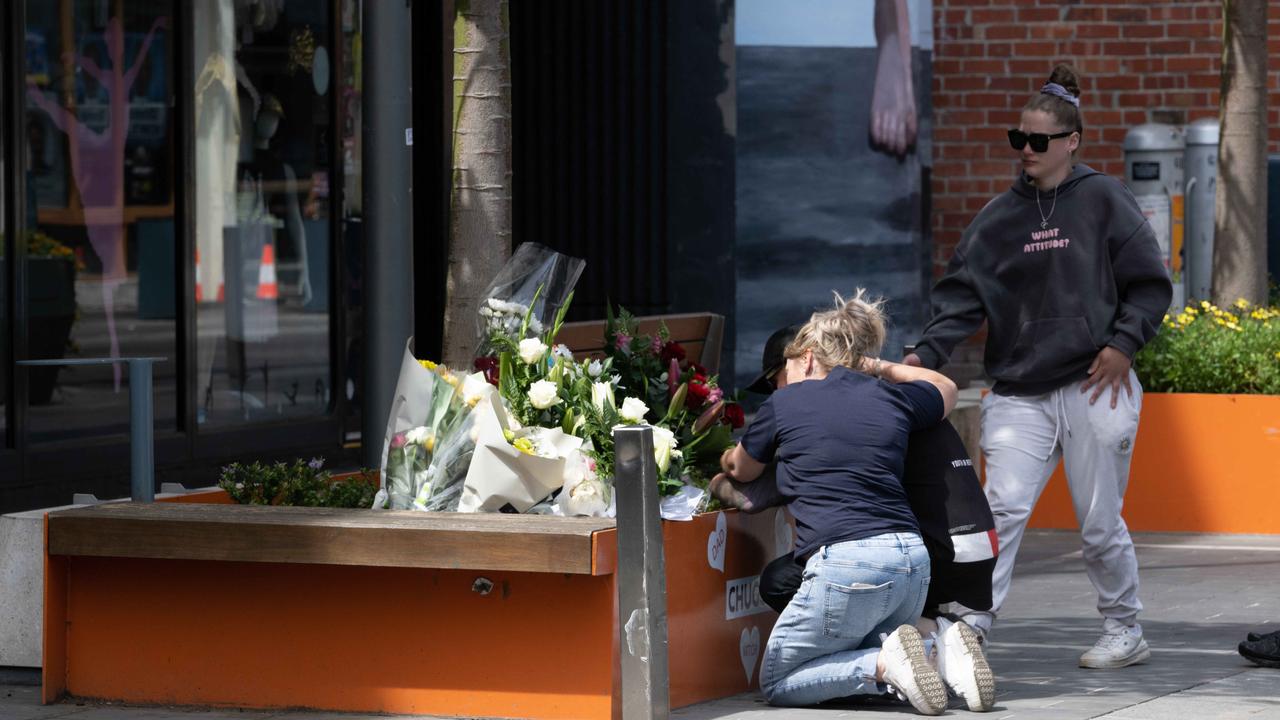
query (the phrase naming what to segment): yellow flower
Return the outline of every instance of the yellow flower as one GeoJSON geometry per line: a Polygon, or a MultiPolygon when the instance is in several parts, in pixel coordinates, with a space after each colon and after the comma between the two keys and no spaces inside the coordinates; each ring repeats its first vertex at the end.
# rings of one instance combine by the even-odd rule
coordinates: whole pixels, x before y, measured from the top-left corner
{"type": "Polygon", "coordinates": [[[429,360],[424,359],[418,361],[421,366],[428,370],[436,370],[437,364],[429,360]]]}
{"type": "Polygon", "coordinates": [[[1169,322],[1170,318],[1170,316],[1166,313],[1163,317],[1163,318],[1162,322],[1167,323],[1169,322]]]}
{"type": "Polygon", "coordinates": [[[1275,353],[1275,357],[1278,359],[1280,359],[1280,351],[1278,351],[1275,353]]]}
{"type": "Polygon", "coordinates": [[[1184,313],[1190,315],[1194,316],[1198,314],[1198,310],[1192,306],[1188,306],[1184,309],[1184,313]]]}
{"type": "Polygon", "coordinates": [[[1246,299],[1242,298],[1238,298],[1234,305],[1238,308],[1242,309],[1247,309],[1250,305],[1246,299]]]}
{"type": "Polygon", "coordinates": [[[534,447],[531,441],[527,438],[522,437],[515,440],[512,444],[516,449],[525,454],[530,455],[535,455],[534,447]]]}
{"type": "Polygon", "coordinates": [[[1200,305],[1203,309],[1208,310],[1214,307],[1207,301],[1202,300],[1200,305]]]}

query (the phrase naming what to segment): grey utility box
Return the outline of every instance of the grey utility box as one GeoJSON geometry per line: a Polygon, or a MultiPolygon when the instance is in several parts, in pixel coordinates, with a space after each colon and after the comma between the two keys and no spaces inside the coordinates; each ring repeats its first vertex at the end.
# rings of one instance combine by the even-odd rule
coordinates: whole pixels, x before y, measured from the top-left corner
{"type": "Polygon", "coordinates": [[[1174,281],[1173,307],[1180,307],[1185,300],[1181,274],[1181,256],[1183,233],[1183,168],[1185,145],[1183,133],[1175,126],[1155,123],[1136,126],[1127,133],[1123,144],[1125,168],[1125,181],[1151,225],[1166,265],[1174,281]]]}

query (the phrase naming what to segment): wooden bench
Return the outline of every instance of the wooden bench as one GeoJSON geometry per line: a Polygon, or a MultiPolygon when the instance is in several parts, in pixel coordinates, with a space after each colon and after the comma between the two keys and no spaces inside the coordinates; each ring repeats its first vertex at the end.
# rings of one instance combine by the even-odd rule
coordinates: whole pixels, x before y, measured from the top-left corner
{"type": "MultiPolygon", "coordinates": [[[[724,326],[724,317],[710,312],[637,317],[639,335],[653,335],[657,333],[661,325],[665,324],[672,340],[678,343],[685,349],[688,359],[701,365],[713,374],[718,371],[723,342],[724,326]]],[[[565,323],[556,339],[565,344],[579,357],[598,357],[604,355],[604,345],[605,320],[565,323]]]]}
{"type": "MultiPolygon", "coordinates": [[[[131,703],[269,708],[298,707],[343,711],[479,717],[610,718],[621,708],[618,602],[617,533],[613,520],[177,503],[103,505],[49,513],[46,523],[43,697],[49,703],[68,695],[131,703]]],[[[761,604],[753,584],[761,569],[779,550],[779,519],[773,511],[752,516],[720,511],[662,525],[666,574],[671,707],[675,708],[746,692],[756,686],[760,655],[776,616],[761,604]]]]}
{"type": "Polygon", "coordinates": [[[396,567],[403,568],[499,570],[572,574],[605,575],[613,571],[612,556],[596,545],[596,532],[613,528],[614,520],[599,518],[565,518],[487,513],[465,514],[454,513],[386,512],[325,508],[208,504],[174,502],[150,504],[125,503],[97,505],[50,514],[48,552],[53,555],[152,559],[396,567]]]}

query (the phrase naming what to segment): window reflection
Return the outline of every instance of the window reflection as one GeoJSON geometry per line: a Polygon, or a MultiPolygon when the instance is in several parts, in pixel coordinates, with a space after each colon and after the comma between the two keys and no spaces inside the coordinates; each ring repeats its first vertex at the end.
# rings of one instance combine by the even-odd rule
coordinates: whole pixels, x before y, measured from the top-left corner
{"type": "MultiPolygon", "coordinates": [[[[169,358],[155,369],[155,413],[158,428],[174,427],[176,406],[175,243],[172,190],[173,121],[169,108],[173,62],[169,31],[171,3],[163,0],[28,2],[26,6],[26,115],[28,219],[26,273],[28,355],[33,358],[156,356],[169,358]]],[[[121,363],[97,367],[28,369],[30,437],[35,442],[125,431],[128,418],[127,376],[121,363]]]]}
{"type": "Polygon", "coordinates": [[[224,425],[327,413],[330,402],[329,291],[331,98],[329,70],[330,4],[303,0],[239,1],[211,0],[195,4],[194,77],[196,199],[195,204],[198,350],[197,365],[197,416],[200,423],[224,425]]]}

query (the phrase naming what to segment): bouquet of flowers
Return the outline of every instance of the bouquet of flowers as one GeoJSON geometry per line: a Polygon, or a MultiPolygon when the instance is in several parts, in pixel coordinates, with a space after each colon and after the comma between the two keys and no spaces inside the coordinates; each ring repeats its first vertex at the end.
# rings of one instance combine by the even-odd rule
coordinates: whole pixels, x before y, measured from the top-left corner
{"type": "Polygon", "coordinates": [[[742,408],[724,397],[715,376],[690,359],[663,325],[654,336],[639,335],[637,322],[626,310],[608,314],[605,357],[578,361],[567,347],[555,343],[584,263],[528,243],[520,247],[492,284],[478,314],[482,336],[475,363],[478,372],[463,379],[442,367],[415,360],[407,351],[388,428],[380,505],[428,510],[550,512],[561,515],[613,515],[614,429],[627,424],[651,424],[664,517],[686,519],[707,505],[705,486],[718,470],[720,453],[732,445],[731,429],[742,426],[742,408]]]}
{"type": "Polygon", "coordinates": [[[438,448],[457,435],[458,429],[467,421],[471,408],[493,390],[480,373],[463,378],[443,366],[427,361],[416,360],[406,346],[388,425],[381,469],[382,487],[375,499],[375,508],[406,509],[422,499],[423,488],[430,488],[432,478],[444,476],[442,463],[433,465],[438,448]]]}
{"type": "MultiPolygon", "coordinates": [[[[619,390],[634,397],[645,398],[644,419],[672,433],[670,461],[659,458],[660,492],[664,497],[694,496],[687,488],[703,489],[719,470],[719,456],[733,445],[732,430],[743,427],[744,412],[738,403],[725,397],[714,374],[688,358],[685,349],[672,339],[664,324],[652,335],[640,335],[637,319],[622,307],[616,312],[608,310],[605,334],[606,363],[617,372],[619,390]]],[[[665,448],[665,439],[655,432],[655,448],[665,448]]]]}

